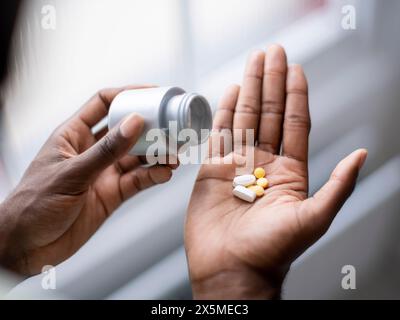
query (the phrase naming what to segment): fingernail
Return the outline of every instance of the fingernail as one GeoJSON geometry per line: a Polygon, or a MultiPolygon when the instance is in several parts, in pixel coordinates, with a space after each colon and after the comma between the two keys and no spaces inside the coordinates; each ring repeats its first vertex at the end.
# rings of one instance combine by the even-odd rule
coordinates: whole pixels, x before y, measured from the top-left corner
{"type": "Polygon", "coordinates": [[[368,153],[369,152],[365,149],[362,149],[361,152],[361,154],[359,162],[359,169],[360,171],[363,166],[366,160],[368,153]]]}
{"type": "Polygon", "coordinates": [[[126,119],[124,119],[119,128],[121,135],[125,138],[129,139],[134,137],[138,132],[142,131],[144,124],[144,119],[139,115],[134,113],[129,115],[126,119]]]}
{"type": "Polygon", "coordinates": [[[172,169],[164,166],[157,166],[149,169],[149,173],[153,182],[156,184],[158,184],[166,182],[171,179],[172,175],[172,169]]]}

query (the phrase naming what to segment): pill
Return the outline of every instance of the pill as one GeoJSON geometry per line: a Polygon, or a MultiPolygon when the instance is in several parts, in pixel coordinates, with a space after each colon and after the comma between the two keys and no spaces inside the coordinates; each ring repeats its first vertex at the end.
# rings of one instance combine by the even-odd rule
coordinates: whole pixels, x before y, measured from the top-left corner
{"type": "Polygon", "coordinates": [[[246,187],[256,193],[256,196],[259,197],[263,196],[264,194],[264,188],[261,186],[257,185],[253,185],[253,186],[246,187]]]}
{"type": "Polygon", "coordinates": [[[256,183],[259,187],[260,186],[265,189],[266,188],[267,188],[269,183],[267,179],[265,178],[259,178],[256,183]]]}
{"type": "Polygon", "coordinates": [[[254,201],[256,197],[256,193],[253,191],[241,185],[237,185],[233,190],[233,195],[245,201],[250,202],[254,202],[254,201]]]}
{"type": "Polygon", "coordinates": [[[256,178],[255,176],[251,174],[246,174],[248,175],[243,175],[235,177],[233,181],[233,186],[235,187],[239,185],[247,187],[245,186],[247,186],[255,184],[256,180],[256,178]]]}
{"type": "Polygon", "coordinates": [[[266,174],[264,169],[260,167],[259,167],[255,169],[254,172],[254,176],[257,178],[261,178],[265,177],[265,173],[266,174]]]}

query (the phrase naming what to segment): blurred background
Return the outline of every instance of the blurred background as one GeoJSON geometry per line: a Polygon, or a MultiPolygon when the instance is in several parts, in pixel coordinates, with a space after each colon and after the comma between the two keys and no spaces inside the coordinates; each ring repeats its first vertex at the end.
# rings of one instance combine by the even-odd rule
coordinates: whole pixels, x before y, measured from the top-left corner
{"type": "MultiPolygon", "coordinates": [[[[398,35],[400,28],[400,0],[283,0],[279,1],[265,0],[112,0],[28,0],[21,9],[18,24],[14,33],[9,77],[1,92],[2,101],[1,124],[0,199],[4,197],[19,180],[25,169],[53,129],[75,111],[99,88],[136,83],[153,83],[161,85],[177,85],[203,94],[210,100],[214,108],[224,88],[231,83],[240,83],[247,55],[253,48],[265,48],[272,43],[281,43],[287,50],[289,62],[303,64],[309,80],[311,113],[313,123],[310,151],[310,193],[314,192],[325,182],[336,163],[355,148],[364,147],[369,148],[369,157],[354,194],[341,211],[328,233],[294,263],[284,286],[283,299],[307,299],[400,298],[400,142],[398,130],[400,115],[400,43],[398,35]],[[343,265],[354,265],[357,273],[356,290],[342,290],[343,265]],[[343,10],[346,5],[354,6],[356,17],[354,31],[343,28],[342,21],[348,12],[343,10]],[[56,18],[54,30],[42,25],[50,4],[56,18]]],[[[156,187],[135,197],[122,206],[81,250],[57,267],[57,290],[43,292],[40,275],[26,280],[13,289],[8,296],[59,297],[94,299],[191,299],[191,294],[183,245],[183,221],[190,193],[199,166],[191,165],[179,169],[169,184],[156,187]]]]}

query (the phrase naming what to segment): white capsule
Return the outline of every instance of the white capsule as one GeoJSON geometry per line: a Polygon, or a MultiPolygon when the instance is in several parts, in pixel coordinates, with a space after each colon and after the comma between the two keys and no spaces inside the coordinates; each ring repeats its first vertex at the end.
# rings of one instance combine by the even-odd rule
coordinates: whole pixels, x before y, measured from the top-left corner
{"type": "Polygon", "coordinates": [[[251,174],[246,174],[248,175],[243,175],[235,177],[233,181],[233,186],[235,187],[239,185],[244,186],[249,186],[255,184],[256,180],[256,178],[255,176],[251,174]]]}
{"type": "Polygon", "coordinates": [[[254,201],[256,198],[256,193],[253,191],[241,185],[237,185],[233,190],[233,195],[245,201],[250,202],[254,202],[254,201]]]}

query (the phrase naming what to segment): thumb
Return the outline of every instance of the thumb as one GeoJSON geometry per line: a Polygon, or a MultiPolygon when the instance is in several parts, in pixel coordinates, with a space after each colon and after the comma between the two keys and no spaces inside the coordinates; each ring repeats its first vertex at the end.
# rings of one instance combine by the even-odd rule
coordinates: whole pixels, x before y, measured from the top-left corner
{"type": "Polygon", "coordinates": [[[91,147],[77,157],[75,167],[84,174],[92,175],[100,172],[112,164],[128,152],[138,140],[142,132],[144,125],[144,120],[140,115],[133,113],[125,118],[122,122],[107,133],[104,137],[91,147]]]}
{"type": "Polygon", "coordinates": [[[355,151],[342,160],[341,160],[332,173],[327,183],[312,197],[308,199],[304,203],[308,217],[305,218],[316,226],[321,227],[325,230],[329,227],[332,221],[349,196],[350,196],[354,189],[359,172],[365,162],[367,155],[367,149],[360,149],[355,151]]]}

